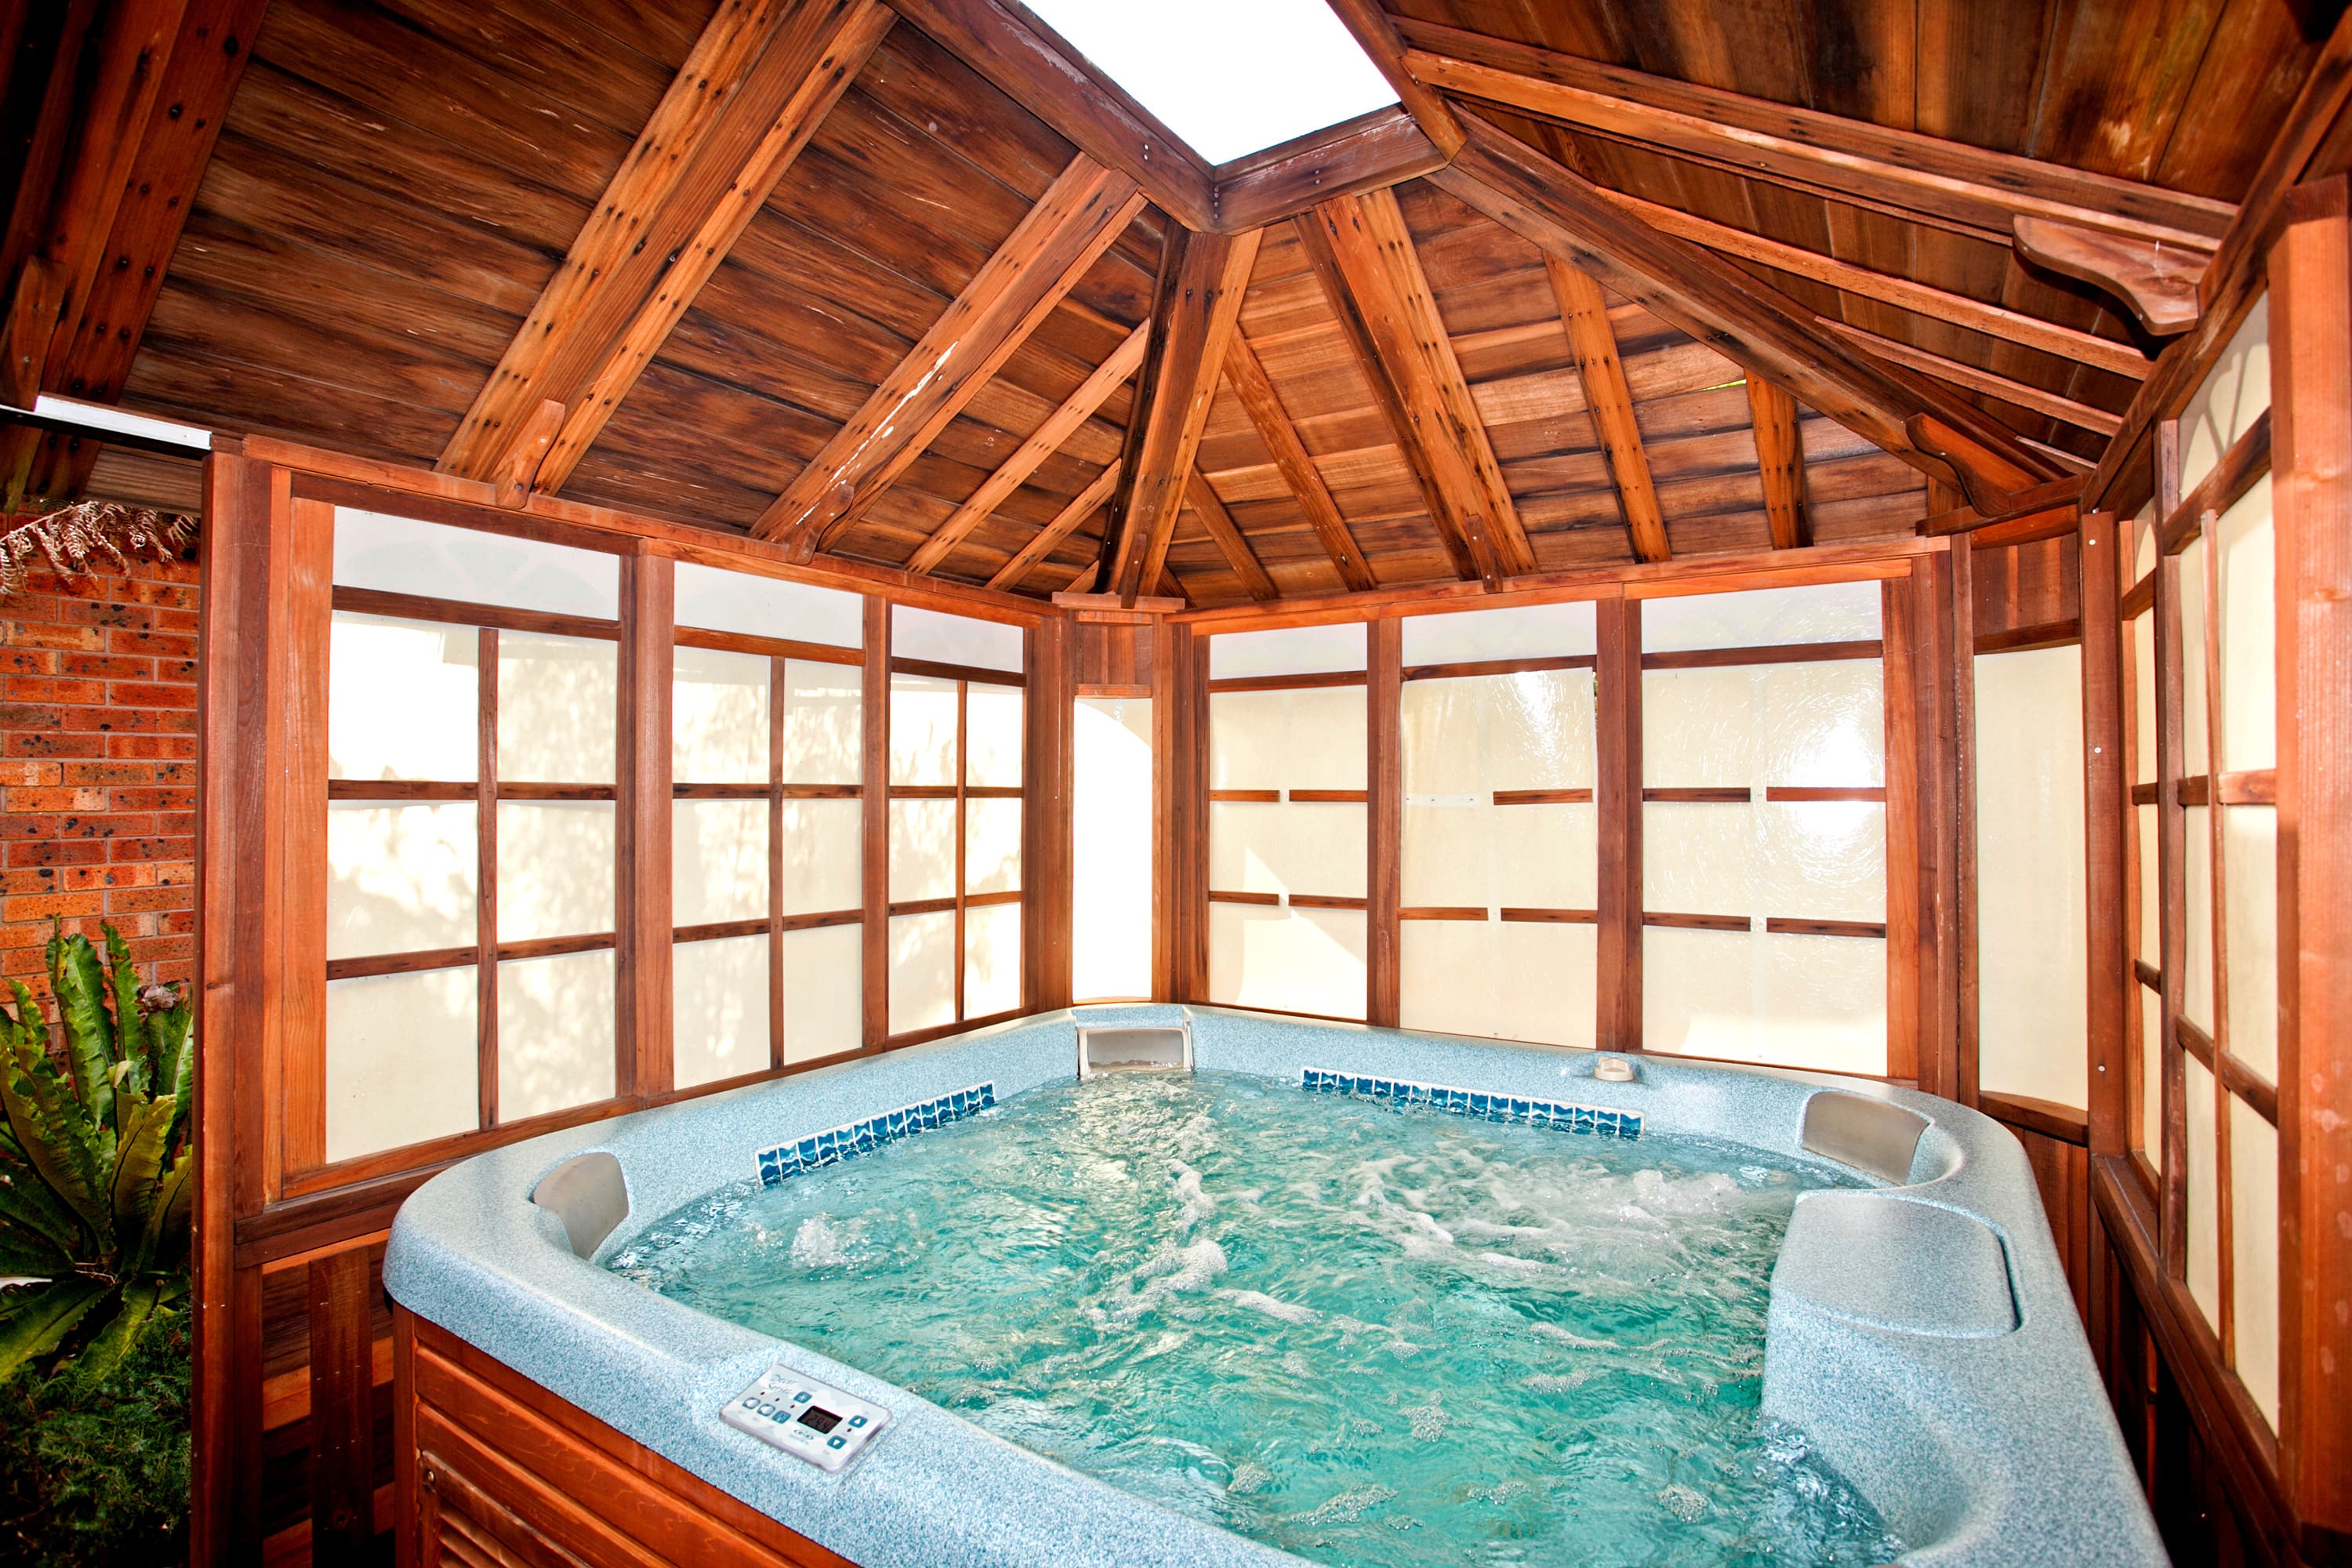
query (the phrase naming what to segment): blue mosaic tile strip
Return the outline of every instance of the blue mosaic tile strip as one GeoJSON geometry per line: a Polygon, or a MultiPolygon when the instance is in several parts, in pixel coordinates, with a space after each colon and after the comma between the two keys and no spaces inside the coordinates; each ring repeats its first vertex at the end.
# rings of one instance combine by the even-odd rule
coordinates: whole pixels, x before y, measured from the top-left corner
{"type": "Polygon", "coordinates": [[[1643,1118],[1639,1112],[1614,1110],[1311,1068],[1302,1069],[1302,1088],[1308,1092],[1329,1092],[1422,1106],[1483,1120],[1552,1127],[1580,1134],[1633,1139],[1640,1138],[1643,1118]]]}
{"type": "Polygon", "coordinates": [[[762,1187],[773,1186],[790,1176],[871,1152],[897,1140],[965,1119],[996,1105],[992,1082],[978,1085],[760,1152],[756,1157],[762,1187]]]}

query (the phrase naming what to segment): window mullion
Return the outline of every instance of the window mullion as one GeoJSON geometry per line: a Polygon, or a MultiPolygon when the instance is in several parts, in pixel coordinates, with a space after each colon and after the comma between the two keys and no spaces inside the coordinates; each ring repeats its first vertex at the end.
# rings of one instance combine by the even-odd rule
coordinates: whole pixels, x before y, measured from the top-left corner
{"type": "Polygon", "coordinates": [[[485,626],[478,631],[479,738],[476,788],[478,869],[477,936],[479,1127],[493,1128],[498,1122],[498,1030],[497,987],[498,901],[497,891],[499,631],[485,626]]]}

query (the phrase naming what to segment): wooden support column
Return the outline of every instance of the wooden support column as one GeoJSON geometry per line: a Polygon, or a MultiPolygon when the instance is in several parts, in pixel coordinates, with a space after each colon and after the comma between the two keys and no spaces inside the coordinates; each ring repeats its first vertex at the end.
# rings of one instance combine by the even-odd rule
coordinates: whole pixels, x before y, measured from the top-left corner
{"type": "Polygon", "coordinates": [[[1546,256],[1545,263],[1585,393],[1587,408],[1612,479],[1635,560],[1651,562],[1669,560],[1671,551],[1629,388],[1601,289],[1589,275],[1556,257],[1546,256]]]}
{"type": "Polygon", "coordinates": [[[617,913],[618,1096],[657,1099],[673,1088],[671,709],[674,665],[674,562],[642,550],[621,560],[621,637],[618,676],[620,853],[615,890],[617,913]]]}
{"type": "Polygon", "coordinates": [[[1640,602],[1612,597],[1596,602],[1597,640],[1596,677],[1597,816],[1599,825],[1597,1045],[1604,1050],[1638,1051],[1643,1045],[1642,812],[1640,602]]]}
{"type": "Polygon", "coordinates": [[[2352,230],[2347,230],[2346,181],[2341,175],[2294,190],[2284,233],[2269,257],[2276,582],[2278,889],[2280,973],[2279,1108],[2283,1303],[2279,1465],[2284,1491],[2305,1528],[2352,1533],[2352,230]]]}
{"type": "Polygon", "coordinates": [[[1401,702],[1402,679],[1402,618],[1387,616],[1370,623],[1368,644],[1368,1023],[1378,1027],[1399,1027],[1401,1018],[1401,923],[1402,793],[1401,702]]]}
{"type": "MultiPolygon", "coordinates": [[[[2090,1152],[2096,1156],[2124,1156],[2128,1151],[2128,1127],[2139,1109],[2130,1099],[2126,1048],[2126,1018],[2137,1005],[2128,927],[2126,822],[2132,808],[2125,769],[2120,599],[2128,584],[2120,582],[2122,519],[2095,510],[2082,517],[2078,539],[2085,835],[2086,997],[2090,1152]]],[[[1956,558],[1972,559],[1974,551],[1956,548],[1956,558]]]]}
{"type": "Polygon", "coordinates": [[[1207,984],[1208,637],[1157,617],[1148,631],[1152,639],[1154,822],[1153,999],[1184,1003],[1205,999],[1207,984]]]}
{"type": "Polygon", "coordinates": [[[862,637],[861,888],[862,902],[862,1046],[868,1052],[880,1049],[888,1034],[888,822],[887,801],[890,679],[888,666],[891,605],[878,595],[865,599],[862,637]]]}
{"type": "Polygon", "coordinates": [[[1023,852],[1024,1012],[1050,1011],[1070,1005],[1072,989],[1073,811],[1075,693],[1074,625],[1068,616],[1049,616],[1024,634],[1026,732],[1023,852]]]}
{"type": "Polygon", "coordinates": [[[939,319],[752,526],[753,536],[781,542],[803,563],[839,534],[920,454],[1044,321],[1145,205],[1133,182],[1081,154],[1077,155],[939,319]]]}
{"type": "Polygon", "coordinates": [[[1774,549],[1804,548],[1812,543],[1810,516],[1807,506],[1804,461],[1796,402],[1786,391],[1761,377],[1749,375],[1746,386],[1764,495],[1770,542],[1774,549]]]}
{"type": "Polygon", "coordinates": [[[1888,1077],[1916,1081],[1921,1078],[1919,1033],[1926,929],[1922,872],[1930,850],[1925,827],[1932,783],[1927,779],[1917,675],[1921,632],[1909,578],[1888,580],[1881,584],[1885,791],[1886,1051],[1885,1069],[1888,1077]]]}
{"type": "Polygon", "coordinates": [[[1955,805],[1954,918],[1955,1081],[1949,1096],[1974,1108],[1979,1089],[1976,774],[1974,551],[1958,548],[1948,554],[1948,571],[1943,580],[1948,601],[1945,614],[1951,633],[1946,647],[1953,731],[1955,805]]]}

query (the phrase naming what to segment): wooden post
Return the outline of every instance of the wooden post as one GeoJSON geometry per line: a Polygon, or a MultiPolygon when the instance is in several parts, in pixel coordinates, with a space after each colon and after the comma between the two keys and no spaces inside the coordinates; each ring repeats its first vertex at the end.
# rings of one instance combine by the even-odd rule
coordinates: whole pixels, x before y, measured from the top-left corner
{"type": "Polygon", "coordinates": [[[861,811],[862,851],[862,1046],[866,1052],[880,1049],[888,1034],[888,743],[890,604],[877,595],[865,600],[863,629],[861,811]]]}
{"type": "Polygon", "coordinates": [[[1630,1051],[1642,1048],[1643,1005],[1641,679],[1639,602],[1608,597],[1597,601],[1596,705],[1599,931],[1596,1043],[1602,1049],[1630,1051]]]}
{"type": "Polygon", "coordinates": [[[1954,1074],[1951,1097],[1973,1108],[1979,1089],[1976,778],[1974,551],[1963,546],[1947,555],[1953,752],[1954,915],[1953,924],[1954,1074]]]}
{"type": "Polygon", "coordinates": [[[2279,1035],[2282,1334],[2280,1464],[2282,1489],[2306,1531],[2352,1531],[2352,1322],[2344,1310],[2352,1294],[2352,233],[2347,233],[2346,180],[2339,176],[2294,190],[2284,232],[2269,257],[2276,588],[2279,1035]]]}
{"type": "Polygon", "coordinates": [[[2096,1156],[2126,1153],[2131,1105],[2125,1049],[2126,1017],[2135,1000],[2127,926],[2126,816],[2132,810],[2125,771],[2119,571],[2122,521],[2109,512],[2085,512],[2079,526],[2082,705],[2084,751],[2085,879],[2090,1148],[2096,1156]]]}
{"type": "Polygon", "coordinates": [[[674,565],[670,558],[641,552],[621,558],[622,620],[618,678],[620,862],[617,868],[616,997],[619,1015],[616,1093],[623,1098],[661,1097],[673,1088],[671,707],[674,668],[674,565]]]}
{"type": "Polygon", "coordinates": [[[1927,978],[1927,949],[1932,939],[1925,900],[1927,863],[1933,853],[1925,808],[1934,791],[1928,763],[1931,716],[1921,711],[1918,673],[1925,631],[1908,577],[1881,584],[1885,794],[1886,1075],[1934,1089],[1923,1080],[1919,1034],[1923,981],[1927,978]]]}
{"type": "Polygon", "coordinates": [[[1074,624],[1067,616],[1050,617],[1025,634],[1026,754],[1024,772],[1024,1011],[1037,1013],[1068,1006],[1072,996],[1071,949],[1074,847],[1073,838],[1074,624]]]}
{"type": "Polygon", "coordinates": [[[1368,1022],[1376,1027],[1399,1027],[1401,1016],[1401,884],[1402,785],[1401,748],[1402,618],[1388,616],[1371,621],[1369,627],[1367,799],[1368,856],[1368,1022]]]}
{"type": "Polygon", "coordinates": [[[1152,638],[1150,665],[1153,709],[1154,865],[1152,994],[1155,1000],[1183,1002],[1202,999],[1206,988],[1207,703],[1205,671],[1208,638],[1194,636],[1189,627],[1157,620],[1137,635],[1152,638]]]}

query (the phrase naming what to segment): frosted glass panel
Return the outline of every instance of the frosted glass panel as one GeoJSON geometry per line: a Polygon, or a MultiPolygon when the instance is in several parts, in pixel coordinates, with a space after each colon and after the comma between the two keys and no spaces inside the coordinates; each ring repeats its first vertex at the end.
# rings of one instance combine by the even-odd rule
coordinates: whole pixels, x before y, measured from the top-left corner
{"type": "Polygon", "coordinates": [[[770,1066],[768,936],[759,935],[676,944],[673,949],[674,1086],[684,1089],[765,1069],[770,1066]]]}
{"type": "Polygon", "coordinates": [[[856,1049],[862,1042],[862,926],[853,924],[783,933],[782,940],[784,1033],[783,1058],[787,1066],[856,1049]]]}
{"type": "Polygon", "coordinates": [[[2186,1276],[2190,1293],[2210,1326],[2219,1326],[2219,1251],[2217,1202],[2218,1190],[2215,1085],[2212,1075],[2193,1055],[2184,1053],[2187,1089],[2186,1186],[2187,1245],[2186,1276]]]}
{"type": "Polygon", "coordinates": [[[2141,1017],[2141,1092],[2140,1124],[2136,1145],[2146,1153],[2151,1165],[2160,1165],[2163,1142],[2162,1086],[2164,1074],[2164,1059],[2160,994],[2153,989],[2134,984],[2141,1017]]]}
{"type": "Polygon", "coordinates": [[[782,913],[789,915],[858,910],[862,904],[862,803],[856,799],[789,799],[782,803],[782,913]]]}
{"type": "Polygon", "coordinates": [[[347,508],[336,509],[333,581],[337,584],[609,620],[618,617],[618,557],[602,552],[347,508]]]}
{"type": "Polygon", "coordinates": [[[1409,681],[1400,698],[1404,792],[1406,795],[1490,792],[1496,789],[1590,788],[1594,784],[1593,677],[1581,669],[1499,676],[1409,681]]]}
{"type": "Polygon", "coordinates": [[[1646,652],[1875,640],[1880,637],[1882,584],[1874,581],[1718,594],[1694,595],[1643,600],[1641,605],[1641,645],[1646,652]]]}
{"type": "Polygon", "coordinates": [[[681,626],[855,647],[861,647],[864,598],[856,594],[682,562],[675,566],[675,622],[681,626]]]}
{"type": "Polygon", "coordinates": [[[390,779],[465,782],[478,777],[479,752],[478,688],[479,637],[477,629],[335,612],[331,627],[329,685],[329,778],[390,779]]]}
{"type": "Polygon", "coordinates": [[[893,918],[889,921],[889,1032],[895,1035],[954,1022],[956,966],[954,917],[952,910],[893,918]]]}
{"type": "Polygon", "coordinates": [[[1018,1009],[1021,999],[1021,957],[1022,906],[1016,903],[972,908],[966,910],[964,980],[964,1017],[984,1017],[1018,1009]]]}
{"type": "Polygon", "coordinates": [[[1016,890],[1021,887],[1023,803],[1020,799],[983,798],[966,802],[966,892],[982,893],[1016,890]]]}
{"type": "Polygon", "coordinates": [[[1220,1004],[1360,1019],[1365,1016],[1367,918],[1363,911],[1278,909],[1213,902],[1209,905],[1210,1001],[1220,1004]]]}
{"type": "Polygon", "coordinates": [[[1876,939],[1708,931],[1654,927],[1643,930],[1644,1049],[1881,1076],[1885,1072],[1885,943],[1876,939]]]}
{"type": "Polygon", "coordinates": [[[1976,658],[1977,812],[1979,1074],[1982,1088],[2081,1108],[2088,1105],[2085,916],[2080,647],[2072,646],[1976,658]]]}
{"type": "Polygon", "coordinates": [[[2221,574],[2219,583],[2222,727],[2221,768],[2231,772],[2273,766],[2275,758],[2274,544],[2270,478],[2266,475],[2218,521],[2216,551],[2221,574]]]}
{"type": "Polygon", "coordinates": [[[2182,412],[2179,425],[2182,493],[2192,490],[2271,402],[2266,295],[2253,305],[2209,374],[2182,412]]]}
{"type": "Polygon", "coordinates": [[[2185,773],[2193,775],[2208,770],[2208,711],[2204,637],[2205,624],[2204,575],[2207,554],[2205,542],[2200,539],[2178,556],[2181,628],[2183,712],[2182,729],[2185,773]]]}
{"type": "Polygon", "coordinates": [[[2134,955],[2154,966],[2160,965],[2160,944],[2161,905],[2159,874],[2159,808],[2152,804],[2134,807],[2139,868],[2138,943],[2134,955]]]}
{"type": "Polygon", "coordinates": [[[1213,694],[1211,698],[1211,789],[1362,789],[1366,787],[1367,696],[1364,687],[1347,687],[1213,694]]]}
{"type": "Polygon", "coordinates": [[[1367,668],[1367,627],[1360,622],[1214,636],[1210,642],[1210,673],[1213,679],[1363,670],[1367,668]]]}
{"type": "Polygon", "coordinates": [[[2158,737],[2157,715],[2158,674],[2154,648],[2154,616],[2152,611],[2133,618],[2129,629],[2134,652],[2133,689],[2137,715],[2131,775],[2133,783],[2156,783],[2158,770],[2158,737]]]}
{"type": "Polygon", "coordinates": [[[1643,910],[1664,912],[1752,916],[1764,904],[1761,856],[1753,807],[1739,805],[1654,804],[1643,807],[1643,910]]]}
{"type": "Polygon", "coordinates": [[[977,787],[1018,787],[1022,783],[1024,740],[1024,693],[1020,688],[993,686],[974,682],[967,688],[966,740],[967,784],[977,787]]]}
{"type": "Polygon", "coordinates": [[[1024,668],[1024,631],[1019,626],[976,619],[901,605],[892,608],[892,657],[1020,672],[1024,668]]]}
{"type": "Polygon", "coordinates": [[[672,773],[674,782],[765,784],[769,776],[771,661],[767,658],[682,647],[676,648],[672,700],[672,773]]]}
{"type": "Polygon", "coordinates": [[[899,785],[953,785],[955,782],[958,718],[958,684],[951,680],[895,674],[891,679],[889,723],[889,783],[899,785]]]}
{"type": "Polygon", "coordinates": [[[888,804],[889,866],[889,900],[894,903],[953,897],[956,891],[956,803],[952,800],[896,800],[888,804]]]}
{"type": "Polygon", "coordinates": [[[1880,922],[1885,916],[1885,807],[1875,802],[1780,802],[1748,807],[1716,808],[1752,813],[1759,838],[1759,865],[1764,903],[1755,913],[1809,919],[1880,922]]]}
{"type": "Polygon", "coordinates": [[[326,1160],[332,1163],[477,1128],[478,1121],[478,984],[474,965],[454,968],[326,982],[324,996],[326,1160]]]}
{"type": "Polygon", "coordinates": [[[501,943],[547,937],[599,933],[614,930],[614,807],[607,802],[500,803],[498,807],[497,933],[501,943]]]}
{"type": "Polygon", "coordinates": [[[1402,1023],[1403,1027],[1584,1047],[1594,1044],[1596,1012],[1597,927],[1588,924],[1412,920],[1402,926],[1401,976],[1402,1023]]]}
{"type": "Polygon", "coordinates": [[[615,781],[617,646],[614,642],[501,631],[499,637],[499,778],[543,783],[608,784],[615,781]]]}
{"type": "Polygon", "coordinates": [[[1590,805],[1408,805],[1403,813],[1402,901],[1409,906],[1469,906],[1480,908],[1594,909],[1597,898],[1597,809],[1590,805]]]}
{"type": "Polygon", "coordinates": [[[1566,604],[1412,616],[1403,620],[1402,630],[1402,662],[1408,666],[1593,654],[1596,650],[1595,609],[1590,601],[1566,604]]]}
{"type": "Polygon", "coordinates": [[[499,1121],[503,1124],[613,1097],[615,1084],[614,1020],[614,952],[606,950],[500,963],[498,976],[499,1121]]]}
{"type": "Polygon", "coordinates": [[[794,659],[786,661],[781,699],[783,702],[782,776],[783,783],[856,784],[862,782],[862,672],[859,668],[794,659]]]}
{"type": "Polygon", "coordinates": [[[2185,809],[2186,870],[2184,904],[2187,948],[2183,969],[2181,1010],[2184,1016],[2210,1033],[2214,1028],[2212,923],[2212,870],[2210,807],[2191,806],[2185,809]]]}
{"type": "Polygon", "coordinates": [[[474,805],[467,803],[394,805],[331,802],[326,823],[328,860],[327,956],[331,959],[473,945],[478,938],[476,908],[478,861],[474,805]]]}
{"type": "Polygon", "coordinates": [[[1733,785],[1871,786],[1884,784],[1884,710],[1881,667],[1876,659],[1647,671],[1643,677],[1643,781],[1650,787],[1688,787],[1733,785]]]}
{"type": "Polygon", "coordinates": [[[2230,1108],[2233,1205],[2232,1273],[2236,1368],[2248,1394],[2274,1431],[2279,1420],[2280,1330],[2278,1139],[2274,1129],[2242,1101],[2232,1098],[2230,1108]]]}
{"type": "Polygon", "coordinates": [[[2243,805],[2223,807],[2228,1028],[2227,1038],[2231,1052],[2273,1083],[2277,1077],[2277,811],[2273,806],[2243,805]]]}
{"type": "Polygon", "coordinates": [[[1213,802],[1210,806],[1210,885],[1215,890],[1289,893],[1359,898],[1366,894],[1366,807],[1349,804],[1268,804],[1213,802]]]}
{"type": "Polygon", "coordinates": [[[769,803],[763,800],[685,800],[673,803],[672,924],[680,927],[767,917],[768,913],[768,857],[769,803]]]}
{"type": "Polygon", "coordinates": [[[1151,992],[1152,902],[1152,714],[1150,699],[1079,699],[1076,702],[1074,737],[1073,843],[1083,847],[1073,864],[1072,949],[1073,996],[1077,1000],[1147,997],[1151,992]]]}

